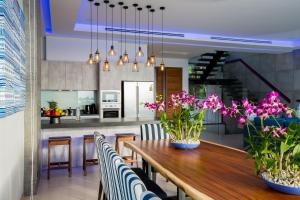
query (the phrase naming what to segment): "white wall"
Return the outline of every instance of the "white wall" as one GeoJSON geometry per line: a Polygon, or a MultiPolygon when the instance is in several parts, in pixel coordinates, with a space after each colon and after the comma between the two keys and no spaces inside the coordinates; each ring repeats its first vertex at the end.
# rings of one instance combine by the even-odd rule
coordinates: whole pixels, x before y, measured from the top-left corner
{"type": "Polygon", "coordinates": [[[1,162],[0,171],[0,200],[19,200],[23,193],[24,164],[24,112],[19,112],[5,118],[0,119],[0,133],[1,137],[0,142],[0,164],[1,162]]]}

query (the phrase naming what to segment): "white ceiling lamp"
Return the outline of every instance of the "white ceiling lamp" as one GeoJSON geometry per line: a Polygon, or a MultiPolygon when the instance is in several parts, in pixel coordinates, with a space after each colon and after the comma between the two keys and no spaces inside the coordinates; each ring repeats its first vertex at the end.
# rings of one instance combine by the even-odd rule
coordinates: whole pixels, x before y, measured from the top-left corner
{"type": "Polygon", "coordinates": [[[113,15],[114,15],[113,11],[115,6],[114,4],[110,4],[109,6],[111,9],[111,21],[112,19],[111,24],[111,33],[112,43],[110,49],[108,53],[108,55],[112,57],[115,56],[116,56],[116,52],[114,48],[114,26],[113,21],[114,23],[113,15]]]}
{"type": "MultiPolygon", "coordinates": [[[[108,45],[107,44],[107,15],[108,5],[109,1],[107,0],[104,1],[105,5],[105,11],[106,9],[105,13],[106,17],[105,18],[106,23],[105,30],[106,46],[106,50],[108,45]]],[[[103,64],[103,71],[108,72],[106,71],[110,71],[110,66],[109,62],[107,58],[107,51],[105,51],[106,53],[106,58],[103,64]]]]}
{"type": "Polygon", "coordinates": [[[163,16],[165,8],[166,7],[160,7],[160,9],[162,12],[161,17],[162,15],[162,24],[161,29],[162,27],[161,34],[161,56],[162,58],[160,66],[160,70],[163,71],[165,70],[164,58],[164,54],[163,50],[164,46],[163,41],[164,43],[163,39],[164,41],[164,20],[163,16]]]}

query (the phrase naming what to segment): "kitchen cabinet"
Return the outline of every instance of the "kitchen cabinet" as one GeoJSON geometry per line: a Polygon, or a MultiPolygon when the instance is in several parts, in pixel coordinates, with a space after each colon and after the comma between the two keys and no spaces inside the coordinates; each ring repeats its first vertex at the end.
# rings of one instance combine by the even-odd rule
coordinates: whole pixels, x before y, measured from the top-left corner
{"type": "Polygon", "coordinates": [[[50,61],[52,62],[48,62],[48,84],[47,88],[50,90],[62,90],[66,89],[66,67],[65,62],[55,61],[50,61]]]}
{"type": "Polygon", "coordinates": [[[65,89],[70,90],[83,90],[82,84],[83,76],[83,70],[81,63],[73,62],[66,62],[65,66],[66,68],[66,85],[65,89]]]}
{"type": "Polygon", "coordinates": [[[42,61],[41,66],[41,88],[42,90],[46,90],[48,87],[48,62],[46,61],[42,61]]]}
{"type": "Polygon", "coordinates": [[[82,66],[82,90],[98,90],[99,86],[98,85],[99,78],[98,65],[89,65],[84,63],[84,64],[80,65],[82,66]]]}
{"type": "Polygon", "coordinates": [[[44,90],[98,90],[98,83],[99,79],[98,72],[98,65],[89,65],[83,62],[75,62],[53,61],[43,61],[41,67],[41,89],[44,90]]]}

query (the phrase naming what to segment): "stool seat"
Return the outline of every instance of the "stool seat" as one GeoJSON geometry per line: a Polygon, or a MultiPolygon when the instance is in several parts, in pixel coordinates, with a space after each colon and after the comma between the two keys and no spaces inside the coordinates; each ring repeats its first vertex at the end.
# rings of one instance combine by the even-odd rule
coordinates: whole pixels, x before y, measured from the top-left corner
{"type": "MultiPolygon", "coordinates": [[[[135,141],[136,137],[136,134],[132,133],[117,133],[116,136],[116,144],[115,149],[118,154],[121,155],[120,150],[120,143],[122,142],[135,141]]],[[[137,154],[135,159],[134,157],[134,153],[132,150],[132,155],[130,156],[121,156],[123,160],[124,160],[126,164],[131,164],[136,163],[138,166],[137,158],[137,154]]]]}
{"type": "Polygon", "coordinates": [[[60,137],[49,137],[48,142],[48,179],[50,179],[50,170],[55,169],[68,169],[69,175],[70,178],[72,175],[72,166],[71,147],[71,137],[69,136],[62,136],[60,137]],[[68,160],[66,161],[51,162],[51,147],[54,147],[58,145],[68,145],[69,149],[68,156],[68,160]]]}
{"type": "Polygon", "coordinates": [[[98,165],[98,159],[87,159],[86,148],[86,144],[93,144],[95,142],[95,138],[94,135],[84,135],[83,138],[83,173],[85,177],[87,174],[87,166],[98,165]]]}

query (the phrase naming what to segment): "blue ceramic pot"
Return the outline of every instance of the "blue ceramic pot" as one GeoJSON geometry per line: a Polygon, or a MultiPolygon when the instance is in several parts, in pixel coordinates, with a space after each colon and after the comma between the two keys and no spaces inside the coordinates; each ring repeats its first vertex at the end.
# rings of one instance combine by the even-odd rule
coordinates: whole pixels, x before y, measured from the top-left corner
{"type": "Polygon", "coordinates": [[[289,194],[300,195],[300,187],[295,187],[287,186],[275,183],[263,177],[263,179],[268,186],[273,189],[281,192],[289,194]]]}
{"type": "Polygon", "coordinates": [[[200,146],[200,141],[197,143],[191,143],[187,144],[187,143],[171,142],[171,145],[177,149],[194,149],[200,146]]]}

